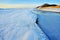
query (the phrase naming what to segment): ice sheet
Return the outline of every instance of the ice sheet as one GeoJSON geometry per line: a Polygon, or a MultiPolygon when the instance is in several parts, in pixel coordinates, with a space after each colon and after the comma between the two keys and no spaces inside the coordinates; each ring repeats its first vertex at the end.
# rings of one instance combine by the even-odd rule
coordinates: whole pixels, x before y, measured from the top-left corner
{"type": "Polygon", "coordinates": [[[37,16],[31,12],[31,9],[3,9],[1,10],[0,11],[0,40],[48,40],[48,38],[38,26],[35,22],[36,22],[37,16]]]}

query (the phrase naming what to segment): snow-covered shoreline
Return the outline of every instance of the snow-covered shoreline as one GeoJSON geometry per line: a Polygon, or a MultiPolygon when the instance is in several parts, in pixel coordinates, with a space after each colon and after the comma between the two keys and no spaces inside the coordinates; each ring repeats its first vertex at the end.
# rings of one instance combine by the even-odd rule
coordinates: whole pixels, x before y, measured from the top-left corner
{"type": "Polygon", "coordinates": [[[56,12],[60,12],[60,8],[46,8],[44,9],[37,9],[40,10],[45,11],[56,12]]]}

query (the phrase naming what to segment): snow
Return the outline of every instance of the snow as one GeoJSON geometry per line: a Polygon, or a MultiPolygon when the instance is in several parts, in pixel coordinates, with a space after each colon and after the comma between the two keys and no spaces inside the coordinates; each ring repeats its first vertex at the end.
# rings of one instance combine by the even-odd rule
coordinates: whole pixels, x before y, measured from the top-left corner
{"type": "Polygon", "coordinates": [[[36,22],[37,17],[38,16],[30,11],[33,9],[1,9],[0,12],[0,40],[48,40],[48,38],[44,33],[38,26],[35,22],[36,22]]]}

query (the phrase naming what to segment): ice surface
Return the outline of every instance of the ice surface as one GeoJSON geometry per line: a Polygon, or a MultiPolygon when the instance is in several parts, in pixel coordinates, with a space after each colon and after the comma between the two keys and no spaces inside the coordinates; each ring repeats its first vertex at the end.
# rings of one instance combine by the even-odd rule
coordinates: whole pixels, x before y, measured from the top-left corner
{"type": "Polygon", "coordinates": [[[0,40],[48,40],[48,38],[38,26],[35,22],[36,22],[37,16],[30,11],[33,9],[3,9],[1,10],[0,11],[0,40]]]}
{"type": "Polygon", "coordinates": [[[39,10],[38,11],[37,10],[33,11],[33,12],[37,14],[38,22],[39,27],[46,33],[50,40],[60,40],[60,13],[52,12],[39,10]]]}

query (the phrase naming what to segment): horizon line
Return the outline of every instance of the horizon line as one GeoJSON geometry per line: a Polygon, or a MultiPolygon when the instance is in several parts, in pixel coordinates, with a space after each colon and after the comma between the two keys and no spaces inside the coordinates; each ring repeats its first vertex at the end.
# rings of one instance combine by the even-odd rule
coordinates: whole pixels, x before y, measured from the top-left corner
{"type": "Polygon", "coordinates": [[[36,4],[0,4],[0,8],[33,8],[39,6],[36,4]]]}

